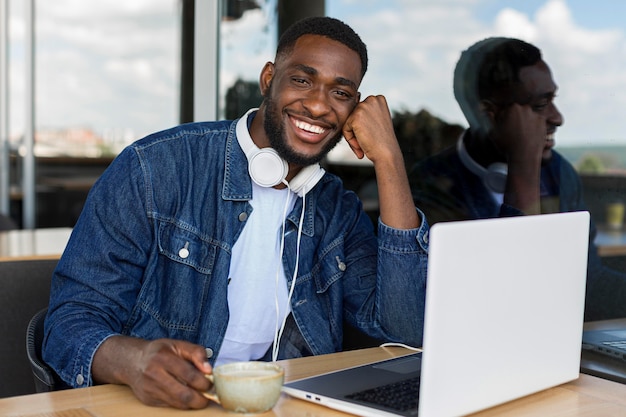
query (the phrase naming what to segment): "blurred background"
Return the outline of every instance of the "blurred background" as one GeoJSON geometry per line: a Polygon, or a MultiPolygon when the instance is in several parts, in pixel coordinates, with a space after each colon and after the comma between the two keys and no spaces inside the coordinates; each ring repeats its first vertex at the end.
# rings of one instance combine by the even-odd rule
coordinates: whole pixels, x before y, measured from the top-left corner
{"type": "MultiPolygon", "coordinates": [[[[192,120],[234,119],[259,103],[258,76],[265,61],[272,61],[278,36],[291,22],[308,15],[329,15],[345,21],[358,32],[368,46],[370,66],[361,88],[362,95],[384,94],[389,102],[407,166],[453,142],[466,124],[452,93],[452,72],[462,50],[488,36],[514,36],[528,41],[540,47],[559,87],[556,102],[566,121],[556,134],[557,149],[579,169],[585,186],[586,198],[596,222],[603,224],[606,204],[623,198],[626,182],[626,93],[626,2],[571,0],[319,0],[106,0],[0,0],[0,211],[19,228],[73,227],[90,186],[123,147],[151,132],[192,120]]],[[[373,173],[367,161],[357,161],[346,147],[338,146],[325,162],[328,169],[341,175],[349,188],[358,192],[375,218],[377,206],[373,173]]]]}

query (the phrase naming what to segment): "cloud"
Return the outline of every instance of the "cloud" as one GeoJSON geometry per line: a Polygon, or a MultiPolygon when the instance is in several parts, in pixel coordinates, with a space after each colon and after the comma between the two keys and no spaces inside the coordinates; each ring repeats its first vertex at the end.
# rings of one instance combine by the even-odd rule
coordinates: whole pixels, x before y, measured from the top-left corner
{"type": "Polygon", "coordinates": [[[365,95],[372,94],[384,94],[393,110],[416,110],[426,108],[449,121],[464,124],[464,119],[453,97],[452,90],[452,72],[461,50],[471,42],[487,35],[488,31],[479,24],[471,15],[471,11],[464,2],[450,1],[443,3],[432,1],[421,1],[419,5],[409,3],[401,7],[400,2],[386,2],[383,10],[372,10],[368,15],[354,14],[337,17],[345,19],[361,36],[368,47],[370,58],[370,67],[362,85],[362,91],[365,95]]]}
{"type": "Polygon", "coordinates": [[[38,13],[60,22],[66,22],[77,23],[89,21],[96,23],[105,21],[112,22],[137,18],[142,19],[148,16],[162,16],[171,12],[172,8],[177,6],[177,1],[173,2],[170,0],[118,0],[96,1],[74,0],[55,0],[54,2],[46,1],[40,1],[36,3],[38,13]]]}
{"type": "Polygon", "coordinates": [[[490,36],[507,36],[520,38],[535,44],[542,49],[544,58],[551,68],[559,89],[557,104],[564,115],[565,124],[559,131],[558,140],[561,145],[593,144],[618,138],[626,141],[626,122],[621,115],[626,104],[626,73],[626,41],[623,31],[617,29],[603,30],[586,28],[576,21],[566,0],[547,0],[532,14],[511,2],[497,12],[492,20],[488,21],[478,15],[479,8],[487,3],[475,1],[470,5],[465,1],[449,0],[445,2],[426,0],[411,2],[407,0],[386,1],[382,7],[364,7],[359,10],[338,7],[335,11],[347,13],[335,16],[352,25],[367,43],[371,59],[371,67],[362,86],[369,93],[385,94],[392,108],[417,111],[423,107],[450,122],[466,124],[452,94],[452,73],[461,51],[480,39],[490,36]]]}
{"type": "MultiPolygon", "coordinates": [[[[178,119],[180,42],[178,2],[170,0],[135,0],[131,1],[109,0],[105,2],[76,0],[56,0],[52,2],[37,2],[35,11],[36,33],[36,123],[42,127],[58,127],[81,126],[102,130],[108,128],[123,130],[132,128],[138,136],[176,124],[178,119]]],[[[23,96],[23,57],[16,53],[12,58],[11,88],[12,106],[11,129],[14,133],[22,130],[25,108],[23,96]]],[[[23,8],[13,11],[13,21],[21,22],[12,38],[13,46],[18,51],[24,49],[21,43],[24,29],[23,8]]]]}
{"type": "Polygon", "coordinates": [[[623,31],[617,29],[603,30],[585,28],[576,21],[565,0],[550,0],[537,10],[530,23],[533,34],[532,42],[542,49],[544,59],[552,69],[554,78],[559,86],[558,98],[556,102],[564,116],[565,123],[559,130],[558,135],[559,143],[568,145],[585,144],[593,145],[603,142],[612,142],[616,139],[626,140],[626,123],[621,115],[626,101],[622,94],[614,93],[626,90],[626,77],[623,72],[626,67],[626,54],[618,52],[625,49],[626,39],[623,31]]]}
{"type": "Polygon", "coordinates": [[[535,42],[537,35],[536,27],[526,14],[510,8],[506,8],[498,14],[495,20],[494,28],[496,32],[503,36],[512,37],[522,39],[532,43],[535,42]]]}

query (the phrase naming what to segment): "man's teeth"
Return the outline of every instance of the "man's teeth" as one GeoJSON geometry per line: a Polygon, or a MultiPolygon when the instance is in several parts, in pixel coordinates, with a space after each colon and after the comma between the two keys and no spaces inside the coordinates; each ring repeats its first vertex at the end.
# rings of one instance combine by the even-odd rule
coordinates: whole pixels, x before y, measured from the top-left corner
{"type": "Polygon", "coordinates": [[[554,133],[551,133],[547,135],[546,138],[548,140],[554,140],[554,133]]]}
{"type": "Polygon", "coordinates": [[[302,121],[296,121],[295,124],[298,128],[312,133],[319,134],[323,133],[326,130],[323,128],[318,126],[312,125],[302,121]]]}

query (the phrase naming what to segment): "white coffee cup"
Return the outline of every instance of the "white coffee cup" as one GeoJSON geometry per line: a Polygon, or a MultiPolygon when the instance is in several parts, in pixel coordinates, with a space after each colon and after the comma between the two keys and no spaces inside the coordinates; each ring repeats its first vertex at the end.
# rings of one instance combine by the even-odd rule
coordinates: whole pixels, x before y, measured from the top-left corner
{"type": "Polygon", "coordinates": [[[269,410],[274,407],[280,396],[284,378],[284,371],[282,367],[270,362],[249,361],[251,362],[237,362],[221,365],[213,369],[213,373],[205,376],[215,385],[211,391],[203,393],[205,397],[222,405],[226,410],[239,413],[261,413],[269,410]]]}

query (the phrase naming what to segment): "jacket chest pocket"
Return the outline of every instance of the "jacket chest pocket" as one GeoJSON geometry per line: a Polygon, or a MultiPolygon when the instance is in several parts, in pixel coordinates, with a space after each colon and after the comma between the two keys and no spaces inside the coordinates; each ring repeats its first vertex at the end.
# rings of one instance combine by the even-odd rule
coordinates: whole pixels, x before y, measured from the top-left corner
{"type": "Polygon", "coordinates": [[[138,324],[163,337],[189,337],[189,333],[197,332],[203,307],[206,302],[217,250],[216,246],[198,234],[170,223],[160,223],[158,230],[158,247],[159,255],[154,270],[146,278],[140,297],[141,310],[148,315],[138,319],[138,324]]]}
{"type": "Polygon", "coordinates": [[[215,246],[210,244],[207,240],[203,239],[197,234],[169,223],[162,223],[159,227],[158,245],[160,254],[165,256],[174,262],[191,267],[201,274],[210,274],[213,267],[216,251],[215,246]]]}
{"type": "Polygon", "coordinates": [[[312,270],[312,276],[314,280],[317,293],[324,293],[331,288],[333,284],[342,278],[347,268],[345,261],[345,257],[342,246],[339,245],[329,249],[312,270]]]}

